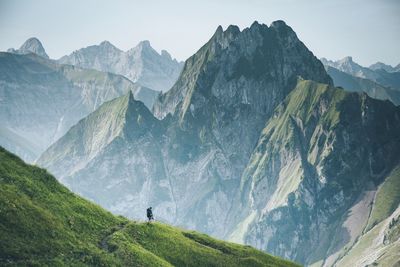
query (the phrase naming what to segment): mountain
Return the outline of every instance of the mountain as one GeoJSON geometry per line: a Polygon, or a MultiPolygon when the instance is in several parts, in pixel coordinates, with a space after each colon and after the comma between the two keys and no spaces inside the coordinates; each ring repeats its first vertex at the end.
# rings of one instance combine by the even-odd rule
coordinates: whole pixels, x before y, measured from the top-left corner
{"type": "Polygon", "coordinates": [[[372,99],[364,94],[350,93],[340,89],[310,81],[300,80],[295,88],[275,111],[274,115],[268,120],[241,179],[240,192],[236,201],[236,206],[241,208],[236,212],[241,219],[231,237],[232,240],[242,239],[245,243],[303,263],[307,265],[321,266],[362,266],[389,261],[393,264],[399,260],[394,257],[393,251],[400,248],[400,232],[394,232],[390,242],[384,240],[388,233],[400,226],[396,221],[400,214],[400,199],[398,193],[400,178],[399,174],[400,124],[400,109],[390,103],[372,99]],[[379,251],[366,255],[365,251],[373,251],[379,247],[379,251]],[[378,239],[371,243],[371,236],[378,239]],[[394,219],[393,227],[388,225],[394,219]]]}
{"type": "Polygon", "coordinates": [[[98,45],[94,45],[74,51],[72,54],[63,57],[58,60],[59,63],[73,65],[84,68],[94,69],[102,71],[110,72],[122,75],[135,82],[158,91],[166,91],[170,89],[177,79],[182,69],[182,63],[172,58],[168,52],[164,50],[160,54],[152,48],[149,41],[142,41],[135,47],[125,52],[117,48],[108,41],[104,41],[98,45]]]}
{"type": "Polygon", "coordinates": [[[400,72],[388,72],[384,69],[380,68],[375,70],[362,66],[353,61],[352,57],[346,57],[340,60],[334,61],[328,60],[324,58],[321,58],[321,62],[326,66],[329,66],[356,77],[367,79],[371,80],[385,87],[389,87],[392,89],[399,91],[400,89],[400,72]]]}
{"type": "Polygon", "coordinates": [[[382,69],[386,71],[387,72],[394,72],[398,71],[398,70],[390,65],[385,64],[381,62],[377,62],[373,64],[368,67],[369,69],[376,70],[382,69]]]}
{"type": "Polygon", "coordinates": [[[156,116],[163,119],[168,113],[176,114],[180,108],[181,116],[186,112],[191,99],[197,92],[206,96],[210,94],[218,98],[223,98],[224,88],[231,87],[228,92],[235,97],[231,102],[241,102],[245,105],[261,105],[257,107],[262,112],[269,107],[263,106],[264,98],[263,94],[270,94],[279,101],[283,97],[275,94],[285,94],[296,80],[296,74],[323,82],[331,83],[331,79],[326,74],[321,64],[297,37],[293,30],[282,21],[276,21],[268,27],[255,21],[251,27],[240,32],[239,27],[230,25],[225,32],[220,25],[211,39],[194,55],[186,61],[181,75],[172,89],[159,98],[153,109],[156,116]],[[249,93],[247,87],[257,87],[253,95],[249,93]],[[254,80],[255,84],[247,84],[247,80],[254,80]],[[252,96],[263,97],[256,99],[247,99],[252,96]],[[245,88],[241,91],[235,89],[239,86],[245,88]],[[182,108],[177,106],[183,103],[182,108]],[[219,92],[217,87],[222,87],[219,92]],[[279,86],[279,90],[273,88],[279,86]]]}
{"type": "Polygon", "coordinates": [[[333,61],[322,58],[320,59],[322,63],[326,66],[330,66],[340,70],[344,72],[357,77],[369,79],[375,81],[378,77],[374,70],[364,67],[354,62],[351,56],[349,56],[337,61],[333,61]]]}
{"type": "Polygon", "coordinates": [[[149,224],[135,221],[130,221],[123,217],[113,215],[94,204],[72,193],[66,188],[58,183],[56,179],[44,170],[36,167],[25,164],[22,160],[0,147],[0,252],[0,265],[5,266],[139,266],[298,266],[297,264],[274,257],[256,250],[250,247],[219,241],[197,232],[181,230],[158,222],[149,224]]]}
{"type": "Polygon", "coordinates": [[[348,74],[330,66],[326,66],[326,71],[332,78],[334,82],[335,86],[339,86],[343,88],[348,91],[355,92],[363,92],[367,93],[371,97],[376,99],[385,100],[389,100],[396,105],[400,105],[400,91],[385,87],[379,84],[368,79],[361,78],[348,74]]]}
{"type": "Polygon", "coordinates": [[[400,111],[391,102],[372,99],[365,94],[347,92],[339,88],[335,88],[323,65],[297,37],[294,31],[282,21],[277,21],[268,26],[256,22],[241,31],[237,26],[229,26],[225,31],[219,26],[209,41],[185,62],[182,72],[171,90],[159,95],[151,112],[128,94],[106,103],[74,126],[68,132],[41,155],[38,164],[50,170],[61,181],[74,191],[93,200],[112,212],[139,219],[145,206],[155,206],[160,220],[213,235],[217,237],[247,244],[308,265],[331,266],[336,262],[366,262],[370,264],[396,260],[395,253],[399,240],[397,233],[398,206],[396,169],[400,159],[399,151],[400,111]],[[371,251],[380,248],[367,259],[360,250],[364,245],[371,251]],[[371,232],[373,237],[386,238],[384,242],[370,242],[371,232]],[[377,215],[369,218],[376,209],[377,215]]]}
{"type": "MultiPolygon", "coordinates": [[[[116,100],[101,108],[76,125],[41,156],[37,163],[50,170],[73,190],[97,202],[114,212],[134,218],[141,215],[132,200],[139,198],[144,205],[157,206],[161,217],[169,222],[193,228],[222,237],[230,230],[219,222],[227,217],[231,198],[240,181],[240,176],[257,141],[266,119],[290,90],[298,75],[323,82],[332,83],[318,59],[299,41],[294,31],[280,20],[268,26],[256,23],[241,32],[236,26],[230,26],[224,32],[220,26],[209,42],[187,61],[178,81],[170,91],[160,96],[154,109],[159,118],[164,117],[162,121],[150,119],[149,112],[141,108],[139,112],[125,106],[135,105],[128,101],[116,100]],[[123,130],[113,131],[116,135],[106,135],[110,139],[99,139],[85,134],[104,128],[102,118],[117,117],[124,113],[127,121],[131,117],[135,122],[140,116],[142,123],[150,123],[156,126],[146,127],[146,134],[136,140],[124,137],[123,132],[135,132],[141,127],[123,122],[123,130]],[[86,147],[94,141],[100,149],[94,153],[86,147]],[[175,108],[176,113],[166,116],[166,110],[175,108]],[[103,111],[110,115],[98,115],[103,111]],[[176,103],[176,107],[169,105],[176,103]]],[[[114,120],[105,118],[105,122],[114,120]]]]}
{"type": "Polygon", "coordinates": [[[18,49],[17,50],[12,48],[8,49],[8,52],[12,53],[21,54],[23,55],[33,53],[44,58],[49,59],[49,57],[45,51],[45,50],[42,44],[37,38],[33,37],[31,38],[30,38],[22,44],[22,46],[18,49]]]}
{"type": "Polygon", "coordinates": [[[174,210],[175,207],[169,181],[166,176],[163,159],[160,147],[163,131],[163,126],[141,102],[134,100],[132,93],[128,94],[105,103],[99,108],[70,129],[67,134],[50,147],[38,160],[38,164],[45,166],[52,170],[59,179],[72,190],[119,214],[131,215],[132,218],[140,218],[144,210],[151,205],[159,210],[158,217],[163,220],[171,219],[171,215],[168,216],[168,210],[174,210]]]}
{"type": "Polygon", "coordinates": [[[1,52],[0,57],[0,119],[2,123],[0,133],[0,144],[21,156],[26,160],[33,161],[53,142],[63,135],[68,129],[82,118],[94,110],[104,102],[132,91],[137,98],[144,101],[150,108],[158,92],[133,83],[129,80],[119,75],[83,69],[68,65],[61,65],[34,54],[22,55],[1,52]]]}

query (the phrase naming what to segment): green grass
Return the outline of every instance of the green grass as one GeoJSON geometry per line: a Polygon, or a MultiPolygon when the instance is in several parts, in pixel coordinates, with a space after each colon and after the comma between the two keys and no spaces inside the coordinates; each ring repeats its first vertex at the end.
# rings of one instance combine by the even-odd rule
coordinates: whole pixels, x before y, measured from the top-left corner
{"type": "Polygon", "coordinates": [[[366,230],[370,229],[375,225],[387,218],[398,206],[400,202],[400,165],[393,170],[385,180],[386,181],[382,184],[377,192],[374,203],[368,223],[366,230]]]}
{"type": "Polygon", "coordinates": [[[54,177],[42,169],[28,165],[14,155],[0,147],[0,266],[7,266],[298,266],[295,264],[266,254],[250,247],[219,241],[202,234],[182,230],[159,223],[150,224],[133,222],[119,216],[115,216],[96,205],[74,194],[58,183],[54,177]]]}
{"type": "MultiPolygon", "coordinates": [[[[267,123],[263,131],[255,152],[249,162],[249,166],[242,177],[246,177],[241,186],[251,177],[256,181],[262,179],[266,167],[273,158],[274,153],[280,153],[281,149],[294,148],[301,138],[296,134],[297,120],[301,122],[303,129],[316,126],[310,125],[313,119],[316,120],[315,124],[320,126],[325,130],[333,129],[340,121],[340,106],[349,94],[343,90],[312,81],[299,78],[296,87],[276,109],[274,115],[267,123]],[[326,109],[324,112],[318,111],[323,102],[326,109]],[[262,151],[270,151],[266,154],[262,151]],[[315,114],[318,112],[322,114],[315,114]]],[[[317,145],[316,140],[312,140],[308,150],[312,151],[313,146],[317,145]]]]}

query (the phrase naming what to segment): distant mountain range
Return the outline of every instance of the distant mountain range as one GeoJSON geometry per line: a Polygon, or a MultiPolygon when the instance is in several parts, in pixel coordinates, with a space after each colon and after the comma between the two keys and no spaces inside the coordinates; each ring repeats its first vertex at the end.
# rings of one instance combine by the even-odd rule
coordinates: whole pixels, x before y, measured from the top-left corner
{"type": "Polygon", "coordinates": [[[396,105],[400,105],[400,90],[389,88],[391,87],[385,87],[371,80],[364,78],[357,77],[330,66],[327,64],[326,69],[327,73],[331,76],[333,80],[335,85],[344,88],[348,91],[355,92],[364,92],[373,98],[383,100],[388,100],[396,105]]]}
{"type": "Polygon", "coordinates": [[[387,72],[399,72],[400,70],[400,64],[394,67],[390,65],[385,64],[381,62],[377,62],[369,66],[369,69],[375,70],[379,70],[382,69],[386,71],[387,72]]]}
{"type": "Polygon", "coordinates": [[[69,64],[84,68],[88,68],[103,71],[110,72],[122,75],[135,82],[137,82],[146,87],[159,91],[166,91],[170,89],[177,79],[182,69],[183,63],[173,59],[167,51],[162,50],[161,54],[157,53],[151,46],[149,41],[142,41],[135,47],[125,52],[117,48],[108,41],[105,41],[98,45],[95,45],[80,49],[67,56],[61,58],[57,61],[64,64],[69,64]]]}
{"type": "MultiPolygon", "coordinates": [[[[8,49],[9,53],[0,52],[0,102],[1,118],[3,123],[0,130],[0,144],[13,152],[17,153],[25,160],[34,161],[49,145],[60,137],[73,125],[98,107],[104,102],[132,91],[135,98],[142,101],[150,110],[159,92],[134,82],[125,77],[109,72],[103,72],[90,69],[88,65],[83,68],[59,63],[75,57],[79,54],[82,58],[88,52],[91,56],[96,47],[87,48],[73,53],[71,57],[65,57],[57,61],[49,59],[40,41],[36,38],[30,38],[18,49],[8,49]]],[[[126,54],[126,59],[138,79],[144,82],[148,79],[167,89],[180,72],[180,64],[171,58],[165,50],[160,56],[151,48],[148,42],[143,42],[126,54]]],[[[104,56],[103,50],[112,45],[104,41],[99,47],[97,53],[104,56]]],[[[96,58],[92,62],[99,62],[96,58]]],[[[112,55],[108,58],[112,60],[112,55]]]]}
{"type": "Polygon", "coordinates": [[[360,65],[353,61],[352,57],[346,57],[340,60],[334,61],[328,60],[324,58],[321,58],[321,62],[326,66],[332,67],[356,77],[368,79],[377,83],[385,87],[400,91],[400,72],[395,70],[399,68],[399,64],[396,68],[392,68],[388,73],[387,69],[392,66],[385,65],[385,66],[379,63],[374,64],[371,68],[364,67],[360,65]]]}

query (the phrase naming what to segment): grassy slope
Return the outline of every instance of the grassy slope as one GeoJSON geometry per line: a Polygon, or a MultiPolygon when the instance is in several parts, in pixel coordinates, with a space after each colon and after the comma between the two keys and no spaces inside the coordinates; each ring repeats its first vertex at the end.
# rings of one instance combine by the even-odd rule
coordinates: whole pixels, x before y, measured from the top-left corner
{"type": "Polygon", "coordinates": [[[55,178],[42,169],[25,164],[22,160],[0,147],[0,265],[34,265],[41,266],[45,265],[110,266],[124,266],[128,265],[145,266],[297,266],[294,264],[258,251],[252,248],[215,240],[205,235],[193,232],[183,231],[160,223],[146,224],[133,222],[121,217],[117,217],[97,206],[72,193],[57,182],[55,178]]]}
{"type": "Polygon", "coordinates": [[[395,209],[399,206],[400,202],[400,165],[393,170],[385,180],[386,181],[382,184],[377,192],[374,203],[368,223],[367,230],[369,230],[375,225],[379,223],[385,219],[392,214],[395,209]]]}

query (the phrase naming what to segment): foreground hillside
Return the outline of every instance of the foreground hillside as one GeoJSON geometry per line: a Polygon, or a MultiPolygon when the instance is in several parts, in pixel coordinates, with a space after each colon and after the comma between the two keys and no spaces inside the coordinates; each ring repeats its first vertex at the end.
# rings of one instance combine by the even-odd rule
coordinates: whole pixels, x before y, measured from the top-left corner
{"type": "Polygon", "coordinates": [[[55,178],[42,169],[28,165],[14,155],[0,147],[0,266],[25,265],[61,265],[124,266],[128,265],[143,266],[296,266],[296,264],[265,254],[250,247],[219,241],[199,233],[180,230],[160,223],[149,224],[130,221],[122,217],[117,217],[97,206],[72,193],[57,182],[55,178]]]}

